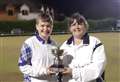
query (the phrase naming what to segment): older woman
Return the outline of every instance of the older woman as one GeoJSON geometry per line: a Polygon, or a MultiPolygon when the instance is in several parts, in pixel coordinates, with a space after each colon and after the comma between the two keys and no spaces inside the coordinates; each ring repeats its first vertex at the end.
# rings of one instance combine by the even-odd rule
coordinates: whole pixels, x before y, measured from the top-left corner
{"type": "Polygon", "coordinates": [[[63,57],[64,62],[68,67],[65,72],[66,74],[70,74],[72,75],[72,79],[69,80],[69,82],[98,82],[103,82],[103,80],[101,76],[103,74],[105,67],[106,62],[106,58],[104,50],[104,46],[103,45],[99,39],[93,36],[89,36],[87,32],[88,28],[88,24],[86,20],[83,16],[78,13],[74,13],[70,18],[68,23],[70,32],[72,33],[71,37],[62,44],[61,49],[65,50],[64,51],[64,59],[63,57]],[[99,81],[98,79],[99,77],[99,81]]]}

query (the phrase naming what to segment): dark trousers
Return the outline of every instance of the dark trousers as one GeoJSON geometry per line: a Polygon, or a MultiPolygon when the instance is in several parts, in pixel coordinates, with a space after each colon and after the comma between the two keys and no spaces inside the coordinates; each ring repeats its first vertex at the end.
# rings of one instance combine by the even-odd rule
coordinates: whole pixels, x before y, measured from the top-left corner
{"type": "Polygon", "coordinates": [[[97,77],[96,82],[102,82],[102,79],[105,81],[105,73],[104,71],[101,77],[103,78],[101,79],[102,78],[98,78],[97,77]]]}

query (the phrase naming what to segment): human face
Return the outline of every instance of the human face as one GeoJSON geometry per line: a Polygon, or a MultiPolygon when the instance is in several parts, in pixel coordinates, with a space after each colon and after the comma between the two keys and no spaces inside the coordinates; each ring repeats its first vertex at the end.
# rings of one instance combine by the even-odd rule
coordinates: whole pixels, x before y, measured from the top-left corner
{"type": "Polygon", "coordinates": [[[41,20],[40,19],[38,24],[36,24],[36,28],[39,34],[43,39],[47,40],[50,35],[51,35],[53,27],[53,25],[48,22],[45,22],[41,20]]]}
{"type": "Polygon", "coordinates": [[[75,21],[71,24],[70,28],[70,32],[72,32],[73,36],[76,38],[81,38],[86,32],[85,24],[84,23],[78,24],[76,20],[73,20],[75,21]]]}

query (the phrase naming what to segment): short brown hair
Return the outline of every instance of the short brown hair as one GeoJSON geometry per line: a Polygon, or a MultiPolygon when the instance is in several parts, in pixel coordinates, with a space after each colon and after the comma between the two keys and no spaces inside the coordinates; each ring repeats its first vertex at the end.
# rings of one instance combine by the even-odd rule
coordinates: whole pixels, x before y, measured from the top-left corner
{"type": "Polygon", "coordinates": [[[78,24],[82,24],[82,22],[85,26],[87,30],[89,26],[87,21],[84,16],[78,13],[74,13],[69,19],[68,22],[68,26],[72,26],[71,25],[74,21],[75,20],[76,20],[78,24]]]}
{"type": "Polygon", "coordinates": [[[50,22],[48,23],[53,24],[53,19],[51,15],[46,13],[40,13],[36,19],[36,24],[38,24],[40,19],[41,20],[44,22],[50,22]]]}

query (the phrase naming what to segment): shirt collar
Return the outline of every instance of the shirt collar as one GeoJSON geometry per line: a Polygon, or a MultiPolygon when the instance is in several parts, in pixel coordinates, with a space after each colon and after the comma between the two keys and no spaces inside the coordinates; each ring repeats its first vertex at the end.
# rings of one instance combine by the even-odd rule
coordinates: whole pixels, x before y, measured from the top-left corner
{"type": "MultiPolygon", "coordinates": [[[[39,41],[40,42],[43,44],[45,44],[45,40],[44,39],[40,37],[38,33],[35,34],[36,37],[39,41]]],[[[50,38],[50,36],[47,41],[48,44],[51,44],[52,42],[50,38]]]]}
{"type": "MultiPolygon", "coordinates": [[[[89,43],[89,37],[88,33],[85,33],[85,35],[83,35],[82,40],[83,38],[83,43],[84,45],[88,45],[89,43]]],[[[67,41],[68,46],[69,45],[74,41],[74,37],[72,35],[67,41]]]]}

